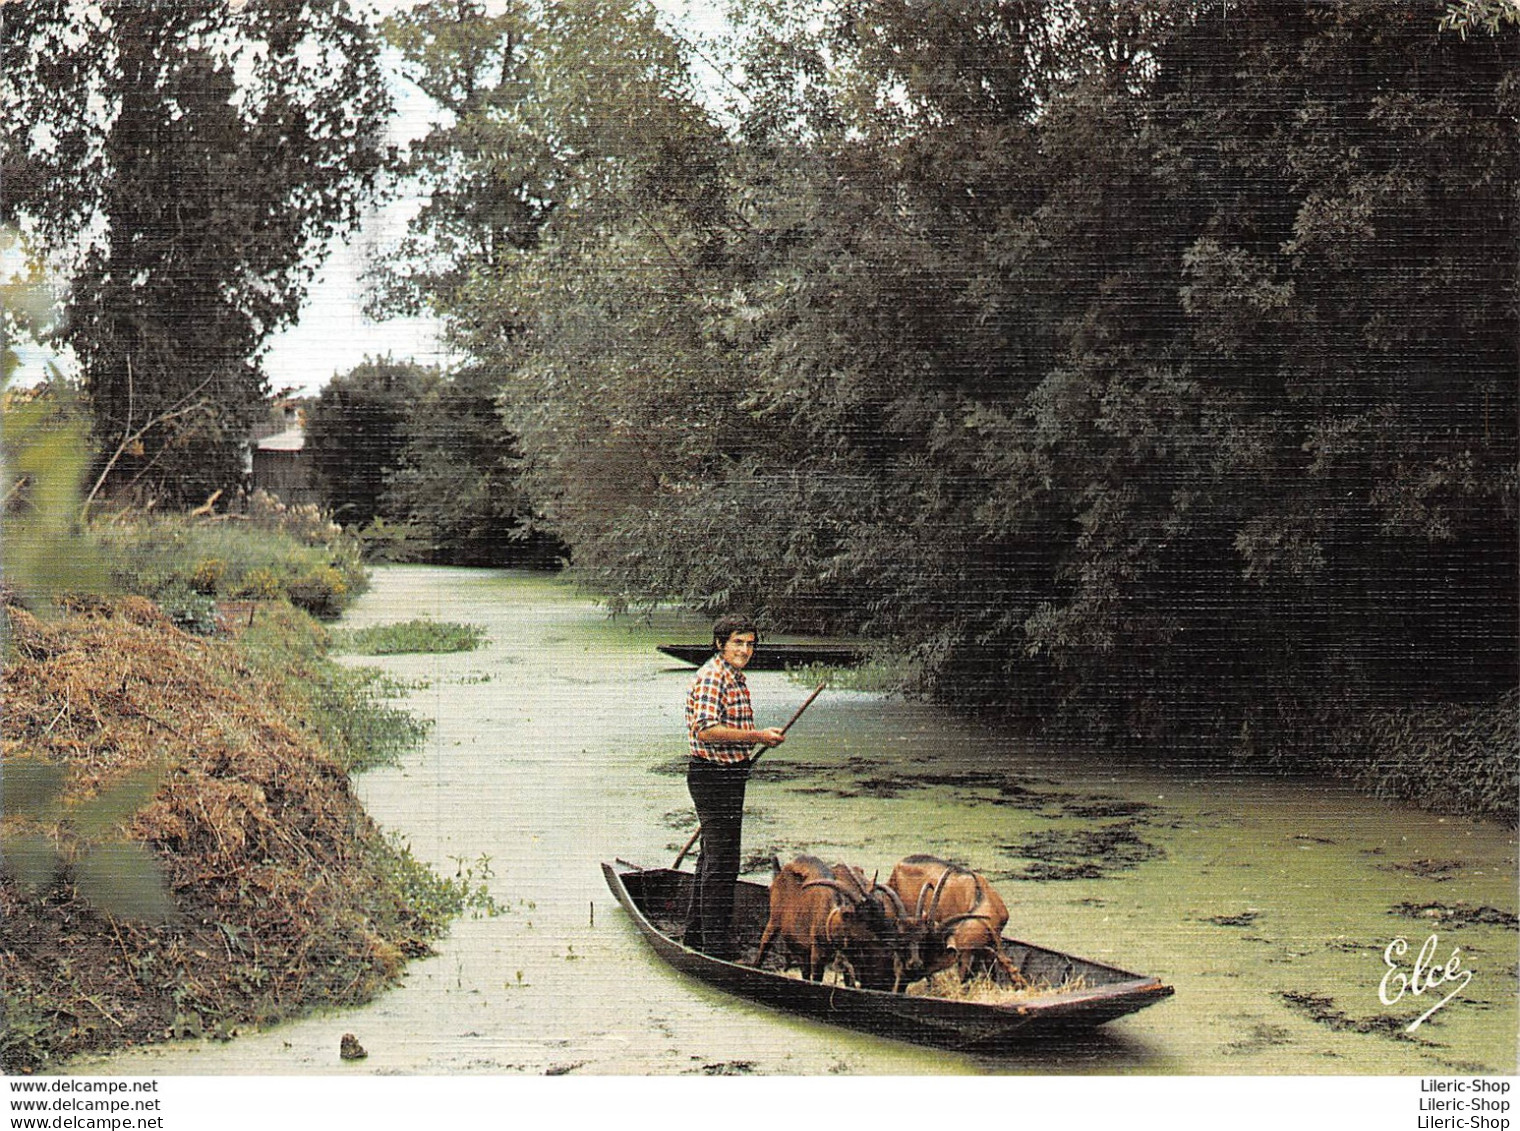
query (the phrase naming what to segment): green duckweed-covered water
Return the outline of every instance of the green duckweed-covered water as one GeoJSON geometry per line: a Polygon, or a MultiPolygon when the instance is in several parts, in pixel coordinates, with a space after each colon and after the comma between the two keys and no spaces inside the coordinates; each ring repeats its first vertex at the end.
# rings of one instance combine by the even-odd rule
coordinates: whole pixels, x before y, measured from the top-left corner
{"type": "MultiPolygon", "coordinates": [[[[464,871],[488,884],[504,914],[459,921],[435,957],[413,964],[404,983],[363,1009],[333,1012],[219,1045],[179,1044],[69,1065],[71,1071],[182,1074],[401,1073],[789,1074],[1064,1073],[1417,1075],[1514,1072],[1517,1054],[1516,838],[1512,829],[1385,804],[1331,784],[1282,781],[1200,764],[1154,769],[1115,764],[1100,748],[1051,749],[1010,736],[995,717],[970,721],[934,707],[858,692],[828,691],[759,767],[750,787],[744,846],[759,879],[769,878],[769,859],[805,851],[887,874],[900,856],[925,850],[976,866],[999,888],[1011,910],[1010,935],[1167,980],[1176,996],[1083,1039],[991,1060],[905,1046],[782,1016],[682,979],[654,957],[605,887],[598,866],[605,858],[668,865],[695,825],[684,784],[681,703],[691,670],[654,652],[656,642],[704,637],[706,624],[672,616],[651,624],[615,621],[558,580],[519,573],[390,566],[345,621],[354,627],[422,616],[483,626],[491,641],[473,653],[363,658],[416,685],[407,705],[437,721],[425,749],[356,783],[372,816],[446,874],[464,871]],[[1422,946],[1451,982],[1396,996],[1422,946]],[[370,1054],[363,1062],[339,1062],[339,1038],[353,1032],[370,1054]],[[1391,970],[1384,953],[1400,937],[1408,947],[1391,970]],[[1408,1026],[1455,989],[1455,996],[1410,1033],[1408,1026]]],[[[785,721],[810,689],[782,673],[749,676],[761,724],[785,721]]]]}

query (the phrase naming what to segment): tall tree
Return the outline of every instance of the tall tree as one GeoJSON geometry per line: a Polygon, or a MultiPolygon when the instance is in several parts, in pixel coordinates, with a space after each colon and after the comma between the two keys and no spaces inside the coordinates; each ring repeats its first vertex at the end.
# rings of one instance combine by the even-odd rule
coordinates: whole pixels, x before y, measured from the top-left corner
{"type": "Polygon", "coordinates": [[[659,27],[651,5],[620,0],[514,7],[490,17],[481,3],[425,3],[386,25],[416,81],[451,112],[412,155],[410,167],[429,199],[398,254],[385,257],[380,275],[381,303],[423,303],[446,318],[455,344],[473,359],[470,373],[493,373],[501,384],[509,429],[522,445],[524,479],[534,504],[558,530],[584,538],[615,537],[612,517],[658,488],[662,463],[677,455],[666,439],[697,448],[716,422],[703,415],[693,423],[685,411],[711,365],[696,357],[698,317],[664,281],[687,277],[705,245],[687,240],[682,217],[712,209],[724,139],[696,102],[680,49],[659,27]]]}
{"type": "MultiPolygon", "coordinates": [[[[1487,694],[1515,680],[1513,648],[1486,627],[1496,610],[1515,609],[1515,203],[1520,164],[1514,127],[1517,31],[1462,40],[1413,7],[1348,0],[1333,4],[1199,6],[1160,47],[1134,129],[1103,130],[1088,151],[1111,152],[1130,144],[1149,170],[1149,190],[1127,197],[1148,228],[1170,279],[1135,264],[1106,278],[1038,395],[1037,472],[1058,510],[1081,530],[1059,565],[1060,586],[1026,626],[1031,645],[1087,665],[1095,678],[1121,664],[1164,696],[1194,695],[1197,715],[1229,716],[1229,700],[1290,704],[1333,698],[1344,706],[1430,693],[1487,694]]],[[[1090,229],[1093,239],[1113,239],[1108,222],[1090,229]]]]}
{"type": "Polygon", "coordinates": [[[1512,641],[1489,628],[1495,608],[1513,621],[1516,529],[1515,339],[1517,26],[1441,31],[1438,12],[1369,0],[1306,2],[1044,0],[814,5],[779,0],[756,6],[732,139],[720,138],[684,100],[679,52],[665,67],[658,38],[577,24],[578,4],[536,32],[521,74],[543,92],[502,124],[547,161],[537,235],[495,267],[477,260],[455,322],[504,376],[503,409],[521,445],[532,496],[571,545],[577,566],[616,600],[751,605],[782,624],[869,632],[918,657],[928,687],[951,698],[1063,700],[1138,734],[1161,726],[1215,743],[1260,705],[1365,704],[1415,692],[1489,692],[1516,679],[1512,641]],[[610,57],[607,82],[577,85],[565,62],[610,57]],[[636,136],[619,127],[638,109],[647,124],[636,136]]]}
{"type": "Polygon", "coordinates": [[[196,501],[238,480],[246,431],[268,389],[257,356],[271,333],[297,319],[307,286],[331,236],[351,228],[385,158],[380,131],[390,105],[372,32],[341,0],[250,0],[237,6],[215,0],[107,0],[90,6],[66,0],[26,0],[4,7],[3,26],[5,169],[13,178],[3,207],[42,237],[70,282],[63,335],[81,360],[106,484],[174,502],[196,501]]]}
{"type": "Polygon", "coordinates": [[[528,144],[515,127],[530,88],[526,72],[538,25],[528,5],[514,2],[492,15],[483,0],[426,0],[383,21],[384,36],[401,54],[404,74],[436,103],[441,118],[410,148],[399,171],[419,187],[424,202],[401,245],[385,256],[372,275],[376,313],[433,311],[451,321],[462,335],[472,323],[463,317],[476,269],[497,270],[516,253],[533,245],[552,204],[551,175],[538,145],[528,144]]]}

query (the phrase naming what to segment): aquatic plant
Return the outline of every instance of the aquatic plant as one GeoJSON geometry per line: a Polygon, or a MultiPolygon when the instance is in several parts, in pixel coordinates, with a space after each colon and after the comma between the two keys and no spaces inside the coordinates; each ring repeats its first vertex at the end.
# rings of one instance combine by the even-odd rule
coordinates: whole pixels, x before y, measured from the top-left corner
{"type": "Polygon", "coordinates": [[[479,626],[452,622],[440,622],[422,618],[415,618],[408,621],[371,626],[346,632],[338,636],[336,641],[338,648],[366,655],[378,655],[412,653],[448,653],[476,650],[486,639],[485,630],[479,626]]]}

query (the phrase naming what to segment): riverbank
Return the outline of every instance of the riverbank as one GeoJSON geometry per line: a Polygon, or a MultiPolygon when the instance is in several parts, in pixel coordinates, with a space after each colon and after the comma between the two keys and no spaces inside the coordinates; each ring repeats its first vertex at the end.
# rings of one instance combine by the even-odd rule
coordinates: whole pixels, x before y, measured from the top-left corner
{"type": "Polygon", "coordinates": [[[8,608],[12,653],[3,676],[7,871],[0,886],[0,1068],[13,1073],[47,1068],[83,1053],[183,1037],[229,1038],[241,1027],[269,1024],[322,1006],[358,1004],[395,981],[405,960],[422,955],[469,896],[467,884],[440,880],[370,821],[353,792],[347,771],[386,745],[408,745],[405,720],[350,673],[325,659],[325,629],[283,601],[241,606],[212,637],[186,634],[151,601],[132,597],[88,601],[46,622],[19,608],[8,608]]]}

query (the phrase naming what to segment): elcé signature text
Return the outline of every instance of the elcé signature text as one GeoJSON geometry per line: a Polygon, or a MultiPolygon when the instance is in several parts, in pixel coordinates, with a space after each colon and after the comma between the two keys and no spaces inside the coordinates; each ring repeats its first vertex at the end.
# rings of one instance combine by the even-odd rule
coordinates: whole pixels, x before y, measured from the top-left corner
{"type": "Polygon", "coordinates": [[[1435,965],[1434,960],[1439,943],[1437,935],[1432,933],[1421,947],[1410,970],[1406,973],[1401,967],[1401,960],[1410,947],[1404,937],[1395,937],[1384,950],[1384,960],[1387,968],[1379,987],[1379,999],[1386,1005],[1394,1005],[1408,993],[1417,998],[1448,983],[1457,983],[1454,988],[1406,1027],[1405,1032],[1411,1033],[1465,988],[1472,979],[1473,971],[1461,968],[1460,948],[1454,948],[1445,964],[1435,965]]]}

